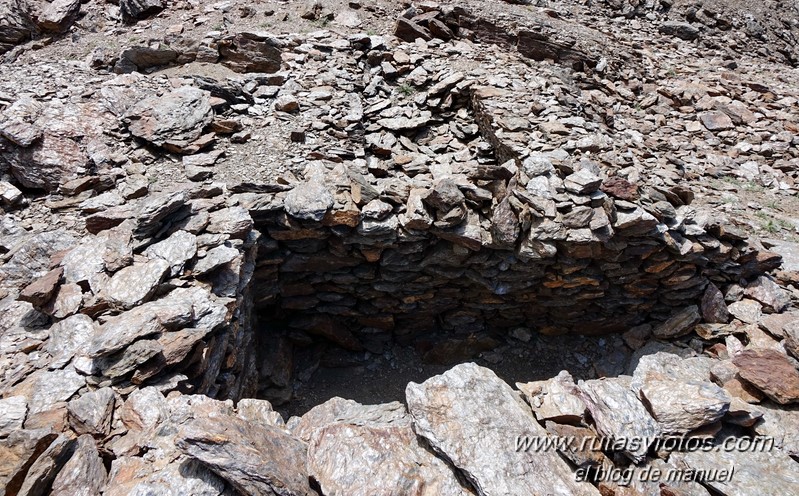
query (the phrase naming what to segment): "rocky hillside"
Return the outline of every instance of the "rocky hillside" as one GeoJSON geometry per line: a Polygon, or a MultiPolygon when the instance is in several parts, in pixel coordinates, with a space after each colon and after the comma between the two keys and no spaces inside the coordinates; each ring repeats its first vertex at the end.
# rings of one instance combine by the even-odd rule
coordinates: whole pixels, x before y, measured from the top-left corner
{"type": "Polygon", "coordinates": [[[799,6],[783,2],[644,2],[476,1],[415,3],[312,1],[0,0],[0,495],[614,495],[789,495],[799,489],[799,198],[799,6]],[[529,443],[572,440],[545,448],[529,443]]]}

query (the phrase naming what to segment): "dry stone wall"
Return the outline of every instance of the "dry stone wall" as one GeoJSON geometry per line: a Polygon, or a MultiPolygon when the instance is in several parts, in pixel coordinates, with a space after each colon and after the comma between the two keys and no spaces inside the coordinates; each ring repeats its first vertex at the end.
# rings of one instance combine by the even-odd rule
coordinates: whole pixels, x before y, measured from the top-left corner
{"type": "MultiPolygon", "coordinates": [[[[539,103],[522,92],[469,84],[461,101],[473,110],[475,123],[499,156],[498,164],[481,163],[479,156],[448,162],[430,175],[398,173],[385,179],[390,188],[377,189],[368,184],[369,167],[365,161],[308,165],[308,180],[286,193],[278,193],[265,205],[256,197],[249,199],[256,226],[263,235],[258,253],[263,260],[255,278],[257,304],[280,307],[289,327],[327,336],[350,350],[364,347],[352,333],[364,328],[377,328],[405,339],[437,329],[460,334],[524,325],[546,332],[616,333],[650,320],[664,320],[684,307],[697,303],[710,283],[721,287],[772,268],[779,258],[755,251],[737,234],[708,213],[692,207],[689,188],[643,189],[617,177],[603,182],[608,172],[588,157],[574,163],[564,151],[541,152],[528,148],[536,118],[519,111],[539,103]]],[[[601,136],[591,136],[564,144],[584,151],[600,146],[601,136]]],[[[407,173],[415,169],[411,152],[399,167],[407,173]]],[[[464,85],[458,74],[441,87],[464,85]]],[[[551,130],[556,146],[558,129],[551,130]]],[[[431,112],[429,119],[443,118],[431,112]]]]}

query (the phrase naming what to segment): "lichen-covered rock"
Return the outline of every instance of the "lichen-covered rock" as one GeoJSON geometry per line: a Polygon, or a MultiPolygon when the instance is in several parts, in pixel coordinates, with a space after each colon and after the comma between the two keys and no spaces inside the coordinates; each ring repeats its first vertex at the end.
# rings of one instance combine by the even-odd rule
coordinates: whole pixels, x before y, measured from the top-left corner
{"type": "Polygon", "coordinates": [[[313,180],[306,183],[300,184],[296,186],[288,193],[284,202],[284,206],[288,214],[301,219],[308,220],[321,221],[327,212],[333,205],[334,201],[333,197],[324,183],[319,180],[313,180]]]}
{"type": "Polygon", "coordinates": [[[74,451],[55,477],[52,483],[51,492],[52,496],[100,496],[102,488],[106,485],[107,474],[104,465],[96,446],[95,441],[89,434],[78,437],[74,451]]]}
{"type": "Polygon", "coordinates": [[[729,408],[731,398],[722,388],[710,383],[686,383],[670,380],[659,380],[649,377],[638,392],[650,412],[665,433],[685,433],[720,420],[725,415],[729,408]]]}
{"type": "Polygon", "coordinates": [[[85,394],[69,402],[67,406],[70,424],[77,434],[108,435],[111,428],[111,422],[115,404],[115,395],[111,388],[106,387],[85,394]]]}
{"type": "Polygon", "coordinates": [[[27,400],[29,415],[40,413],[55,407],[58,403],[68,400],[81,388],[85,386],[87,380],[70,366],[61,370],[39,370],[14,387],[6,393],[10,396],[24,396],[27,400]]]}
{"type": "Polygon", "coordinates": [[[151,97],[135,105],[125,115],[130,132],[135,136],[157,145],[179,150],[188,149],[191,144],[200,138],[204,129],[212,120],[214,115],[210,103],[210,96],[208,92],[192,87],[185,86],[160,97],[151,97]]]}
{"type": "Polygon", "coordinates": [[[799,474],[796,470],[796,462],[780,450],[756,450],[725,449],[721,448],[729,437],[723,433],[716,438],[714,445],[717,449],[676,452],[672,454],[671,463],[698,471],[725,470],[734,470],[733,476],[717,477],[715,481],[710,478],[704,483],[714,490],[722,494],[732,494],[745,496],[765,494],[781,495],[792,493],[799,482],[799,474]]]}
{"type": "Polygon", "coordinates": [[[142,304],[150,298],[162,280],[168,273],[170,269],[170,263],[164,259],[156,258],[145,263],[137,264],[126,267],[115,273],[104,287],[99,297],[107,300],[110,304],[123,309],[129,309],[142,304]]]}
{"type": "Polygon", "coordinates": [[[359,416],[356,405],[349,409],[350,419],[331,418],[327,423],[318,423],[309,443],[308,466],[310,475],[319,482],[324,494],[336,495],[359,494],[387,495],[400,494],[437,495],[468,495],[473,493],[460,482],[450,467],[422,446],[412,428],[411,419],[401,404],[394,403],[385,405],[361,407],[364,412],[359,416]],[[377,410],[384,410],[384,414],[375,417],[377,410]]]}
{"type": "Polygon", "coordinates": [[[0,399],[0,436],[6,436],[11,432],[22,428],[24,422],[27,414],[27,398],[21,396],[11,396],[6,398],[0,399]]]}
{"type": "Polygon", "coordinates": [[[538,381],[526,383],[516,383],[517,388],[524,394],[527,401],[531,406],[536,418],[541,422],[548,420],[552,420],[559,423],[578,424],[584,420],[586,406],[577,395],[576,386],[572,377],[567,371],[561,371],[557,376],[546,381],[538,381]]]}
{"type": "Polygon", "coordinates": [[[585,404],[592,417],[598,433],[609,438],[636,440],[623,446],[623,453],[636,463],[642,461],[645,457],[649,447],[647,443],[652,441],[661,434],[662,430],[630,388],[630,378],[622,376],[617,378],[608,378],[578,382],[578,394],[585,404]]]}
{"type": "Polygon", "coordinates": [[[569,467],[555,452],[547,451],[532,453],[524,450],[514,451],[511,447],[516,436],[546,436],[545,430],[537,422],[529,409],[509,386],[488,369],[470,363],[457,366],[442,375],[431,378],[421,384],[411,383],[406,387],[406,397],[416,433],[428,440],[432,447],[466,475],[481,495],[552,493],[582,495],[597,495],[597,490],[586,482],[575,482],[573,473],[569,467]],[[493,405],[489,410],[483,407],[487,404],[493,405]]]}
{"type": "Polygon", "coordinates": [[[191,420],[182,427],[176,438],[176,444],[180,450],[204,464],[242,493],[249,494],[277,494],[281,493],[300,496],[310,496],[316,493],[310,486],[306,465],[306,445],[273,426],[251,424],[235,417],[222,418],[199,418],[191,420]]]}

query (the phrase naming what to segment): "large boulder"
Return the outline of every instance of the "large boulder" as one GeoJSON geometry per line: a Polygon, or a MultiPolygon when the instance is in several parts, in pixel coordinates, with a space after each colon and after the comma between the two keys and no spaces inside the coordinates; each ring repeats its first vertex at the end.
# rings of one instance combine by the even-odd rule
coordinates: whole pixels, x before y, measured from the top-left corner
{"type": "Polygon", "coordinates": [[[235,72],[246,73],[250,72],[267,73],[277,72],[281,66],[281,42],[268,34],[264,33],[243,32],[224,39],[219,42],[219,53],[223,63],[235,72]]]}
{"type": "Polygon", "coordinates": [[[4,111],[0,125],[0,155],[10,164],[10,172],[23,187],[53,192],[69,181],[99,171],[98,162],[102,162],[102,153],[96,153],[92,161],[89,151],[98,151],[104,148],[106,130],[113,127],[112,115],[96,103],[71,103],[56,98],[45,103],[27,96],[19,99],[4,111]]]}
{"type": "Polygon", "coordinates": [[[143,19],[160,12],[165,8],[165,2],[162,0],[120,0],[119,3],[120,9],[123,16],[128,22],[135,22],[136,20],[143,19]]]}
{"type": "Polygon", "coordinates": [[[26,0],[0,0],[0,54],[4,53],[12,49],[16,45],[22,43],[30,38],[34,30],[32,22],[29,15],[30,8],[26,0]]]}
{"type": "Polygon", "coordinates": [[[39,11],[36,15],[36,26],[43,31],[54,32],[62,32],[68,29],[77,17],[80,11],[81,4],[80,0],[55,0],[49,3],[42,2],[39,11]]]}
{"type": "Polygon", "coordinates": [[[472,363],[466,363],[455,367],[443,374],[429,379],[421,384],[409,383],[406,389],[406,397],[416,433],[427,440],[433,449],[447,458],[452,464],[463,472],[481,495],[515,495],[548,494],[596,495],[600,493],[590,483],[575,481],[574,473],[566,462],[554,451],[513,450],[508,446],[513,438],[546,436],[546,432],[536,420],[531,410],[511,388],[491,371],[472,363]]]}
{"type": "Polygon", "coordinates": [[[127,112],[126,118],[129,122],[129,129],[132,134],[153,144],[177,151],[187,148],[201,136],[204,128],[212,121],[214,115],[210,102],[210,93],[190,86],[184,86],[162,96],[148,98],[136,105],[127,112]]]}

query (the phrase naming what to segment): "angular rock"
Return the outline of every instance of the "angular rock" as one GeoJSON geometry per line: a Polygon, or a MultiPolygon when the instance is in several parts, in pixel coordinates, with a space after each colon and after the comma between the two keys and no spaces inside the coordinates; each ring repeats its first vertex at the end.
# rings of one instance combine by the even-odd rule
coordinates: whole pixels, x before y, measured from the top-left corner
{"type": "Polygon", "coordinates": [[[736,318],[748,324],[756,324],[762,319],[762,309],[761,304],[756,301],[747,299],[746,299],[732,303],[728,307],[729,312],[736,318]]]}
{"type": "Polygon", "coordinates": [[[746,381],[752,384],[774,401],[782,405],[799,402],[799,372],[785,354],[771,349],[747,349],[733,357],[733,364],[738,367],[740,377],[746,381]]]}
{"type": "Polygon", "coordinates": [[[438,210],[446,212],[455,207],[462,205],[465,201],[465,197],[453,180],[449,178],[445,178],[438,181],[430,191],[424,201],[438,210]]]}
{"type": "Polygon", "coordinates": [[[74,451],[69,459],[60,470],[53,481],[50,496],[100,496],[102,488],[106,485],[107,474],[94,440],[90,435],[82,435],[77,439],[74,451]]]}
{"type": "Polygon", "coordinates": [[[730,396],[721,388],[713,384],[705,382],[686,383],[670,380],[650,380],[645,381],[639,392],[642,399],[654,418],[665,433],[685,433],[720,420],[728,410],[731,400],[730,396]]]}
{"type": "Polygon", "coordinates": [[[170,410],[168,405],[163,395],[154,387],[145,387],[133,391],[122,406],[118,411],[119,418],[126,428],[132,431],[145,431],[153,428],[161,424],[169,418],[170,410]]]}
{"type": "Polygon", "coordinates": [[[720,475],[713,480],[709,477],[705,484],[720,494],[728,495],[755,496],[765,493],[775,495],[792,494],[799,483],[799,473],[796,469],[796,462],[785,454],[777,450],[766,451],[730,449],[721,449],[728,437],[722,434],[714,443],[717,449],[676,452],[672,454],[671,463],[708,474],[713,471],[728,470],[726,478],[720,475]],[[735,469],[730,477],[729,469],[735,469]]]}
{"type": "Polygon", "coordinates": [[[774,445],[778,448],[794,457],[799,454],[799,410],[796,406],[788,407],[771,403],[767,403],[756,406],[746,405],[748,412],[748,418],[755,419],[750,424],[754,432],[760,436],[771,436],[774,440],[774,445]]]}
{"type": "Polygon", "coordinates": [[[397,132],[409,131],[414,130],[427,125],[433,115],[429,111],[424,111],[417,117],[410,118],[404,117],[388,118],[379,120],[377,123],[381,126],[389,130],[397,132]]]}
{"type": "Polygon", "coordinates": [[[538,381],[526,383],[517,383],[516,387],[524,394],[536,417],[541,422],[550,420],[560,423],[579,425],[583,421],[586,409],[585,405],[576,393],[576,386],[572,377],[567,371],[562,371],[555,377],[545,381],[538,381]]]}
{"type": "Polygon", "coordinates": [[[79,13],[81,4],[80,0],[54,0],[46,5],[36,19],[36,23],[39,28],[45,31],[56,32],[62,32],[69,28],[79,13]]]}
{"type": "Polygon", "coordinates": [[[577,194],[588,194],[594,192],[601,186],[602,180],[586,168],[584,168],[566,177],[563,184],[567,191],[577,194]]]}
{"type": "Polygon", "coordinates": [[[760,302],[767,310],[779,313],[787,309],[790,303],[790,297],[775,281],[766,276],[760,276],[746,286],[745,295],[760,302]]]}
{"type": "Polygon", "coordinates": [[[23,289],[19,296],[19,300],[29,302],[36,307],[42,308],[54,295],[61,281],[63,274],[63,268],[59,267],[52,270],[36,281],[23,289]]]}
{"type": "Polygon", "coordinates": [[[400,216],[400,223],[408,229],[423,230],[429,229],[433,223],[433,219],[424,206],[424,199],[427,195],[427,190],[415,188],[410,190],[406,206],[406,212],[400,216]]]}
{"type": "Polygon", "coordinates": [[[18,244],[14,243],[10,247],[12,255],[0,268],[0,287],[11,288],[21,288],[44,276],[51,269],[49,261],[52,254],[71,248],[75,244],[76,240],[74,236],[64,230],[58,229],[51,231],[44,232],[29,236],[21,237],[18,244]]]}
{"type": "Polygon", "coordinates": [[[84,299],[83,290],[78,284],[64,284],[58,288],[54,296],[42,310],[45,313],[59,319],[75,314],[81,307],[84,299]]]}
{"type": "Polygon", "coordinates": [[[616,217],[613,227],[617,229],[635,230],[636,231],[645,232],[655,227],[658,223],[657,219],[652,215],[641,208],[636,208],[630,211],[618,211],[616,217]]]}
{"type": "Polygon", "coordinates": [[[630,389],[630,378],[622,376],[617,378],[582,381],[578,383],[578,394],[591,414],[597,431],[600,435],[616,439],[622,438],[636,440],[624,446],[623,453],[636,463],[644,460],[649,447],[648,443],[661,434],[660,427],[647,411],[642,403],[630,389]]]}
{"type": "Polygon", "coordinates": [[[633,379],[631,385],[632,390],[637,392],[649,378],[658,379],[664,378],[684,383],[697,382],[703,383],[711,381],[711,368],[719,362],[705,356],[681,356],[672,352],[655,351],[647,350],[645,346],[642,350],[646,352],[636,363],[631,363],[627,370],[628,373],[632,369],[633,379]]]}
{"type": "Polygon", "coordinates": [[[323,182],[319,180],[312,180],[296,186],[287,194],[284,203],[284,208],[288,214],[299,219],[308,220],[319,222],[323,219],[328,210],[334,205],[334,198],[323,182]]]}
{"type": "Polygon", "coordinates": [[[58,368],[62,367],[71,361],[76,354],[81,354],[91,342],[97,331],[97,327],[92,319],[85,315],[80,314],[74,315],[56,323],[50,327],[50,338],[45,346],[45,350],[49,352],[53,359],[51,363],[51,367],[58,368]]]}
{"type": "Polygon", "coordinates": [[[731,129],[735,126],[728,115],[719,111],[710,111],[699,114],[699,118],[705,128],[711,131],[721,131],[731,129]]]}
{"type": "Polygon", "coordinates": [[[319,483],[324,494],[335,495],[361,494],[380,495],[409,494],[466,495],[474,493],[463,487],[449,466],[420,445],[411,425],[411,418],[400,403],[363,407],[365,418],[361,418],[355,413],[354,418],[318,426],[309,443],[308,462],[309,472],[319,483]],[[378,420],[374,420],[375,410],[383,407],[387,412],[378,420]]]}
{"type": "Polygon", "coordinates": [[[176,445],[181,451],[204,464],[243,494],[281,494],[303,496],[312,496],[316,492],[310,487],[306,466],[306,448],[304,443],[269,425],[254,425],[235,417],[222,418],[198,418],[188,421],[177,434],[176,445]]]}
{"type": "Polygon", "coordinates": [[[103,496],[126,496],[136,494],[171,495],[222,496],[230,493],[230,488],[219,478],[200,463],[178,453],[173,448],[166,454],[174,460],[159,460],[154,463],[141,457],[127,456],[119,457],[112,462],[107,484],[103,491],[103,496]]]}
{"type": "Polygon", "coordinates": [[[246,73],[250,72],[261,73],[273,73],[280,70],[282,61],[281,56],[282,43],[270,35],[263,33],[244,32],[219,41],[219,52],[222,62],[235,72],[246,73]]]}
{"type": "Polygon", "coordinates": [[[253,220],[247,210],[239,206],[214,211],[210,214],[206,231],[212,233],[225,234],[234,239],[245,239],[250,232],[253,226],[253,220]]]}
{"type": "Polygon", "coordinates": [[[665,339],[671,339],[685,335],[692,331],[694,326],[701,320],[698,306],[692,305],[672,316],[667,321],[653,329],[653,334],[656,338],[665,339]]]}
{"type": "Polygon", "coordinates": [[[282,95],[275,100],[274,105],[276,110],[282,112],[286,112],[290,113],[300,111],[299,103],[295,97],[291,95],[282,95]]]}
{"type": "Polygon", "coordinates": [[[0,487],[5,487],[5,494],[17,494],[23,482],[27,470],[58,436],[49,429],[40,429],[36,430],[20,429],[12,432],[5,438],[0,438],[0,487]]]}
{"type": "Polygon", "coordinates": [[[29,148],[18,150],[10,158],[11,172],[16,179],[24,187],[34,189],[41,189],[50,192],[56,191],[62,184],[85,175],[89,168],[89,158],[76,141],[68,137],[57,136],[52,134],[44,134],[41,139],[29,148]]]}
{"type": "Polygon", "coordinates": [[[520,233],[520,226],[518,218],[511,206],[509,201],[505,198],[497,207],[494,211],[492,227],[492,231],[493,239],[498,246],[514,247],[520,233]]]}
{"type": "Polygon", "coordinates": [[[4,205],[12,206],[22,202],[24,197],[21,191],[17,187],[6,181],[0,181],[0,203],[4,205]]]}
{"type": "Polygon", "coordinates": [[[706,323],[716,323],[725,324],[729,321],[730,317],[723,295],[719,289],[714,284],[710,283],[704,293],[700,305],[702,317],[706,323]]]}
{"type": "Polygon", "coordinates": [[[160,333],[166,330],[189,324],[194,316],[194,308],[191,300],[176,296],[172,297],[168,296],[159,300],[147,303],[115,317],[110,318],[100,327],[87,351],[88,355],[92,357],[97,357],[111,354],[124,348],[139,338],[160,333]]]}
{"type": "Polygon", "coordinates": [[[47,493],[54,479],[58,473],[71,456],[74,442],[69,436],[61,433],[36,460],[31,466],[27,473],[17,495],[37,495],[47,493]]]}
{"type": "Polygon", "coordinates": [[[394,32],[395,37],[407,42],[413,42],[417,39],[420,38],[426,41],[429,41],[433,39],[431,32],[425,27],[403,17],[399,17],[397,20],[394,32]]]}
{"type": "Polygon", "coordinates": [[[111,427],[111,422],[115,401],[115,396],[112,388],[107,387],[86,393],[68,403],[69,424],[76,433],[104,436],[109,434],[111,427]]]}
{"type": "Polygon", "coordinates": [[[125,18],[129,21],[133,21],[146,18],[162,11],[166,6],[163,0],[119,0],[120,10],[125,18]]]}
{"type": "Polygon", "coordinates": [[[595,431],[588,428],[558,423],[551,421],[545,421],[545,427],[547,432],[555,436],[566,438],[571,437],[576,441],[568,446],[559,447],[558,451],[576,465],[580,467],[594,467],[607,466],[611,463],[598,447],[599,445],[599,439],[595,431]]]}
{"type": "Polygon", "coordinates": [[[27,399],[23,396],[10,396],[0,400],[0,437],[4,437],[16,430],[21,429],[26,418],[27,412],[27,399]]]}
{"type": "Polygon", "coordinates": [[[210,94],[206,91],[189,86],[185,86],[174,90],[160,97],[150,97],[135,105],[125,114],[131,134],[159,146],[178,148],[184,148],[200,138],[204,128],[212,121],[214,115],[210,103],[210,94]]]}
{"type": "Polygon", "coordinates": [[[163,356],[163,366],[168,367],[177,364],[187,357],[197,343],[204,338],[210,331],[209,329],[201,328],[199,329],[185,329],[178,331],[173,331],[162,334],[157,340],[160,347],[160,355],[163,356]]]}
{"type": "Polygon", "coordinates": [[[799,313],[792,311],[778,314],[771,314],[765,315],[759,324],[760,327],[766,331],[772,336],[777,339],[787,337],[787,330],[796,326],[799,321],[799,313]]]}
{"type": "Polygon", "coordinates": [[[81,388],[86,384],[85,378],[77,373],[73,368],[69,367],[62,370],[48,371],[41,370],[36,372],[6,393],[9,396],[21,395],[26,397],[28,404],[29,415],[43,412],[52,408],[61,402],[68,400],[81,388]]]}
{"type": "Polygon", "coordinates": [[[159,257],[146,263],[129,266],[117,272],[104,287],[99,297],[107,301],[113,306],[123,309],[129,309],[142,304],[151,297],[171,267],[169,262],[159,257]]]}
{"type": "Polygon", "coordinates": [[[124,49],[120,54],[113,71],[117,73],[128,73],[136,71],[144,71],[149,68],[162,66],[170,64],[177,60],[179,53],[173,49],[162,47],[155,48],[144,46],[137,46],[124,49]]]}
{"type": "Polygon", "coordinates": [[[732,396],[729,409],[724,420],[732,424],[747,427],[751,427],[760,422],[764,415],[762,410],[747,403],[738,397],[732,396]]]}
{"type": "Polygon", "coordinates": [[[414,429],[417,434],[427,439],[435,450],[440,453],[465,474],[481,495],[521,495],[553,493],[579,495],[598,495],[598,491],[590,484],[575,481],[572,469],[554,452],[548,451],[533,453],[523,450],[513,451],[511,440],[518,436],[545,436],[546,432],[537,422],[529,409],[510,387],[489,370],[469,362],[455,367],[442,375],[431,378],[421,384],[409,383],[406,389],[407,404],[414,421],[414,429]],[[493,406],[489,409],[485,408],[486,403],[493,406]]]}
{"type": "Polygon", "coordinates": [[[285,427],[285,423],[281,415],[273,409],[272,405],[267,400],[249,399],[241,399],[236,406],[237,416],[245,421],[253,423],[269,425],[281,428],[285,427]]]}
{"type": "Polygon", "coordinates": [[[658,29],[661,33],[677,37],[684,40],[690,41],[698,38],[700,34],[700,30],[690,24],[685,22],[667,21],[660,25],[658,29]]]}
{"type": "Polygon", "coordinates": [[[99,359],[94,361],[95,368],[95,372],[107,378],[114,380],[118,379],[126,375],[163,351],[161,346],[157,340],[149,340],[143,339],[133,343],[117,354],[99,359]]]}
{"type": "Polygon", "coordinates": [[[112,272],[129,265],[133,260],[131,241],[132,232],[129,225],[124,224],[115,228],[105,231],[94,237],[87,237],[82,240],[81,244],[66,254],[61,263],[64,268],[64,278],[66,282],[76,284],[87,282],[93,293],[99,293],[109,280],[106,271],[112,272]]]}
{"type": "Polygon", "coordinates": [[[338,397],[334,397],[327,401],[314,407],[301,417],[299,421],[291,427],[292,434],[305,442],[309,442],[317,430],[331,424],[338,423],[384,423],[388,424],[399,418],[403,418],[405,407],[396,402],[384,405],[363,405],[353,400],[349,400],[338,397]]]}
{"type": "Polygon", "coordinates": [[[35,30],[30,15],[30,6],[26,0],[5,0],[0,5],[0,15],[4,21],[0,28],[0,53],[4,53],[12,49],[14,45],[21,43],[30,38],[35,30]]]}
{"type": "Polygon", "coordinates": [[[235,248],[227,246],[218,246],[208,251],[204,257],[199,259],[192,270],[192,274],[200,276],[209,272],[236,259],[240,254],[239,250],[235,248]]]}
{"type": "Polygon", "coordinates": [[[166,239],[148,247],[143,254],[152,259],[162,259],[169,263],[169,275],[173,277],[181,275],[184,269],[185,264],[195,256],[197,251],[197,236],[182,230],[176,232],[166,239]]]}
{"type": "Polygon", "coordinates": [[[601,190],[607,194],[613,197],[632,202],[640,198],[640,194],[637,186],[622,178],[617,176],[612,176],[604,181],[601,186],[601,190]]]}
{"type": "Polygon", "coordinates": [[[796,321],[785,326],[783,331],[784,335],[783,345],[787,352],[795,358],[799,359],[799,321],[796,321]]]}

